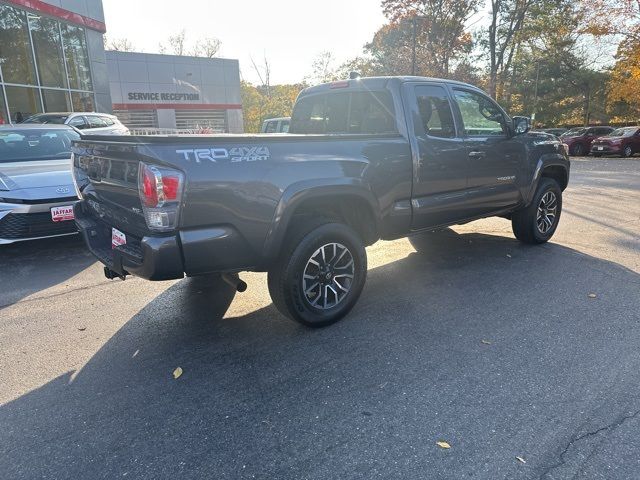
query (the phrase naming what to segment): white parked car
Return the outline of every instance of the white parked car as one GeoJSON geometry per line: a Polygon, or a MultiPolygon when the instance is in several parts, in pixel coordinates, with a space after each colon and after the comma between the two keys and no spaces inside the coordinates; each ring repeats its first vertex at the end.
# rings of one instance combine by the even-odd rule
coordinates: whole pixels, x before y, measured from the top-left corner
{"type": "Polygon", "coordinates": [[[46,113],[36,114],[24,120],[21,124],[65,124],[76,128],[86,134],[101,135],[126,135],[130,134],[129,129],[120,122],[116,116],[104,113],[88,112],[62,112],[58,113],[46,113]]]}

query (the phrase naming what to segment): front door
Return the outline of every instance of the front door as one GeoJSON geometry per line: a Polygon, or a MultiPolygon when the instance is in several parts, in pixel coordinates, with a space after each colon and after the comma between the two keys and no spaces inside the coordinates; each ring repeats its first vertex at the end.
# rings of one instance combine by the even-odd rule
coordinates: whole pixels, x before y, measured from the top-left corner
{"type": "Polygon", "coordinates": [[[409,126],[415,134],[414,155],[414,178],[412,200],[413,221],[411,227],[415,230],[452,223],[464,217],[465,193],[467,186],[467,175],[468,161],[465,143],[457,131],[449,95],[444,85],[436,83],[410,83],[405,86],[404,93],[408,100],[405,104],[414,106],[408,114],[410,119],[409,126]]]}
{"type": "Polygon", "coordinates": [[[527,154],[524,142],[517,138],[511,136],[507,126],[508,118],[492,99],[476,90],[454,87],[453,93],[460,122],[464,130],[464,141],[467,148],[466,153],[469,160],[467,194],[468,218],[494,213],[516,205],[521,200],[517,180],[524,173],[520,171],[527,154]]]}

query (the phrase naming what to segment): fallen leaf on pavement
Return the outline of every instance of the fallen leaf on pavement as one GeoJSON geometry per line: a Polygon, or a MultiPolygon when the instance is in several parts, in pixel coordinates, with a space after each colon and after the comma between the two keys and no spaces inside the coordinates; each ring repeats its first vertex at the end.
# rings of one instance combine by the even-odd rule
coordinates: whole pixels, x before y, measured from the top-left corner
{"type": "Polygon", "coordinates": [[[598,296],[594,293],[589,293],[588,296],[590,298],[595,298],[598,296]]]}
{"type": "Polygon", "coordinates": [[[521,463],[526,464],[526,462],[522,457],[518,456],[516,456],[516,459],[521,462],[521,463]]]}
{"type": "Polygon", "coordinates": [[[491,345],[491,342],[487,340],[483,339],[482,338],[481,343],[482,343],[486,345],[491,345]]]}
{"type": "Polygon", "coordinates": [[[451,447],[452,446],[448,443],[444,441],[437,441],[436,444],[440,447],[444,449],[450,449],[451,447]]]}
{"type": "Polygon", "coordinates": [[[175,380],[176,379],[180,377],[182,375],[183,371],[181,367],[177,367],[173,372],[173,376],[175,380]]]}
{"type": "Polygon", "coordinates": [[[86,327],[78,327],[78,330],[81,331],[85,331],[86,329],[86,327]]]}

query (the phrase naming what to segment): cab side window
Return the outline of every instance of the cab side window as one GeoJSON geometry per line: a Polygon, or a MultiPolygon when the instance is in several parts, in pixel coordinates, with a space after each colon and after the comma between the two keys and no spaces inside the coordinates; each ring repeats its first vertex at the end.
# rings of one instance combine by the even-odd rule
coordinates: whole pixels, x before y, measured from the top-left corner
{"type": "Polygon", "coordinates": [[[418,106],[419,116],[418,120],[415,124],[415,131],[416,135],[427,135],[432,137],[447,138],[453,138],[456,134],[453,116],[448,96],[444,88],[440,86],[430,85],[416,86],[415,92],[418,106]]]}
{"type": "Polygon", "coordinates": [[[463,123],[463,127],[466,135],[477,137],[496,136],[506,134],[504,116],[500,110],[493,101],[481,94],[472,91],[455,89],[454,91],[455,99],[460,111],[463,123]]]}
{"type": "Polygon", "coordinates": [[[378,92],[355,92],[351,94],[351,103],[350,107],[348,133],[375,134],[396,133],[397,131],[393,105],[393,101],[389,92],[383,91],[378,92]]]}

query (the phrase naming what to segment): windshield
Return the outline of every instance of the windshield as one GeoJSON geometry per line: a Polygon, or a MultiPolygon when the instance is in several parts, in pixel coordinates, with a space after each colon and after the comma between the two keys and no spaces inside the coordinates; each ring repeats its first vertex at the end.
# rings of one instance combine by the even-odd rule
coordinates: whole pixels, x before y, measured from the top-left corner
{"type": "Polygon", "coordinates": [[[36,129],[2,128],[0,131],[0,163],[4,163],[22,161],[63,159],[70,158],[71,142],[80,138],[78,134],[71,129],[36,129]]]}
{"type": "Polygon", "coordinates": [[[69,116],[63,115],[35,115],[30,117],[21,123],[28,123],[49,124],[63,124],[69,116]]]}
{"type": "Polygon", "coordinates": [[[562,137],[577,136],[583,135],[586,131],[587,129],[583,127],[578,127],[569,130],[561,135],[562,137]]]}
{"type": "Polygon", "coordinates": [[[633,135],[638,129],[637,127],[634,127],[630,128],[620,128],[613,131],[607,135],[605,136],[614,137],[629,137],[633,135]]]}

